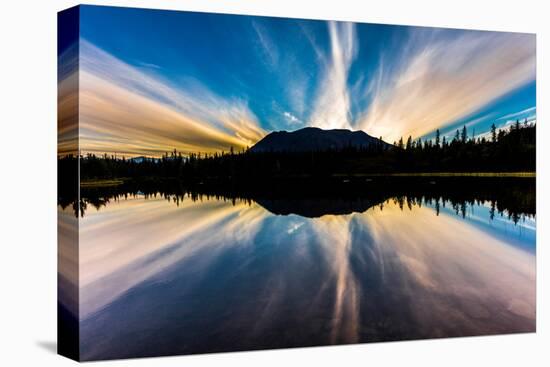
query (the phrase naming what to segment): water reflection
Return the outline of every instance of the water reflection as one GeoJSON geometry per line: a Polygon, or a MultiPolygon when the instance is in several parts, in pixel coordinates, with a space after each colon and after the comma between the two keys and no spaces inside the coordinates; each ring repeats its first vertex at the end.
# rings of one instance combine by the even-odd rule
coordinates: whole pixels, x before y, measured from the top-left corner
{"type": "Polygon", "coordinates": [[[101,205],[88,205],[80,222],[80,319],[83,359],[96,359],[194,353],[363,342],[535,331],[535,213],[516,210],[514,216],[496,200],[488,201],[473,197],[462,202],[427,195],[356,198],[352,200],[318,200],[298,198],[251,200],[208,195],[145,194],[137,193],[106,196],[101,205]]]}

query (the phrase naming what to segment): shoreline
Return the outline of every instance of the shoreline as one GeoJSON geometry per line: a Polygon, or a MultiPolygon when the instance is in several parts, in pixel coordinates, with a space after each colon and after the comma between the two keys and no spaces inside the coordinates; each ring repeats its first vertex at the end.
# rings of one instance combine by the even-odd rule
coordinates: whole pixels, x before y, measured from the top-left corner
{"type": "MultiPolygon", "coordinates": [[[[334,174],[325,178],[339,178],[343,179],[348,178],[391,177],[427,177],[468,177],[491,178],[536,178],[536,172],[409,172],[399,172],[397,173],[380,173],[350,174],[334,174]]],[[[164,181],[173,180],[180,181],[180,179],[173,177],[138,177],[130,178],[126,177],[124,178],[102,179],[84,179],[80,180],[80,187],[88,188],[118,186],[130,181],[137,180],[143,180],[164,181]]],[[[288,180],[310,178],[319,179],[315,177],[303,176],[289,176],[283,178],[288,180]]],[[[272,177],[279,179],[284,177],[272,177]]]]}
{"type": "Polygon", "coordinates": [[[500,177],[523,178],[536,178],[536,172],[409,172],[396,173],[372,173],[368,174],[342,175],[337,174],[333,177],[347,177],[345,176],[354,177],[500,177]]]}

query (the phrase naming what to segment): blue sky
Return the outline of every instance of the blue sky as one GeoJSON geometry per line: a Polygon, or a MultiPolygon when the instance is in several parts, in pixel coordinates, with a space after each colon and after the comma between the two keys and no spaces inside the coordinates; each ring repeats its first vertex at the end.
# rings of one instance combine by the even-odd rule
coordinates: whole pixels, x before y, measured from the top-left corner
{"type": "Polygon", "coordinates": [[[307,126],[361,130],[390,142],[402,136],[431,137],[438,127],[444,135],[453,136],[456,128],[465,124],[478,135],[486,133],[493,122],[500,128],[516,118],[535,120],[536,116],[535,36],[527,34],[473,31],[214,14],[108,7],[82,6],[80,17],[81,148],[85,151],[118,153],[128,155],[159,155],[168,150],[212,152],[250,146],[272,130],[294,130],[307,126]]]}

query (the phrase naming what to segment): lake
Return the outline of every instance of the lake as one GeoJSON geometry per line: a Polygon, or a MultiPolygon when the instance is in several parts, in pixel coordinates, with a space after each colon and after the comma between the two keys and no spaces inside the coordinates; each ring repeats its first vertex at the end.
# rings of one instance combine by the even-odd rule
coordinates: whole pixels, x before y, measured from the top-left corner
{"type": "MultiPolygon", "coordinates": [[[[419,192],[406,195],[362,195],[358,197],[267,197],[245,198],[210,195],[131,191],[85,200],[75,218],[72,206],[66,206],[59,219],[79,222],[79,314],[82,359],[86,360],[341,344],[350,343],[531,332],[535,331],[536,280],[534,186],[525,196],[487,198],[480,193],[459,199],[419,192]]],[[[503,193],[514,189],[504,185],[503,193]]]]}

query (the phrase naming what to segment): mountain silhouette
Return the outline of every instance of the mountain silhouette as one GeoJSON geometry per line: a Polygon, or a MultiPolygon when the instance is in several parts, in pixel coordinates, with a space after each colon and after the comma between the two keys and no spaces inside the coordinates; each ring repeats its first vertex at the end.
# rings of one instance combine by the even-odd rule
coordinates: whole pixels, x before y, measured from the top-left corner
{"type": "Polygon", "coordinates": [[[352,131],[345,129],[340,129],[324,130],[319,128],[307,127],[292,132],[282,131],[272,132],[265,137],[250,148],[250,152],[297,152],[316,151],[341,150],[350,147],[358,149],[363,149],[382,144],[386,149],[392,146],[379,139],[373,137],[362,131],[352,131]]]}

